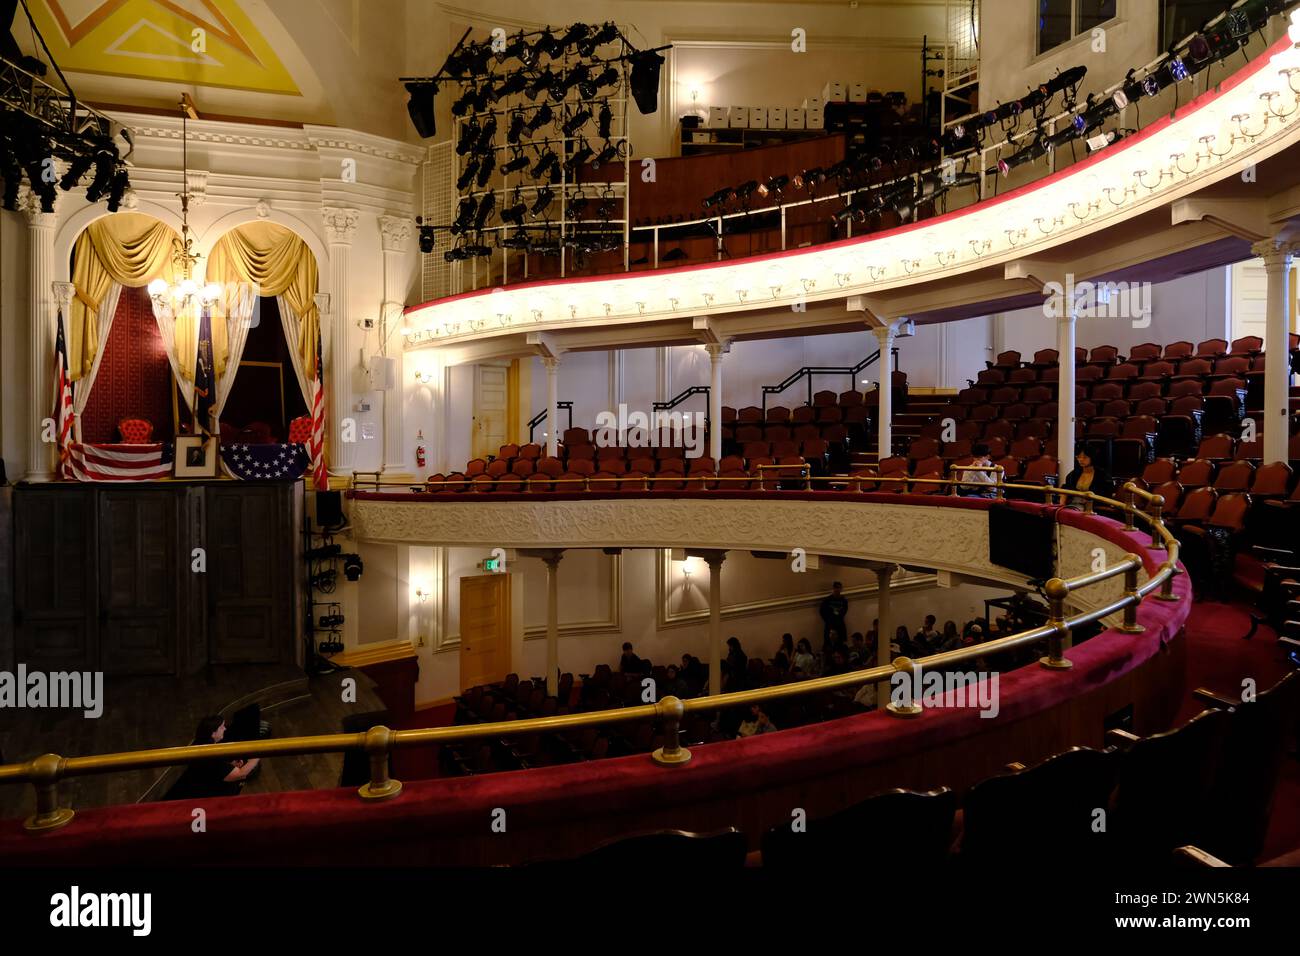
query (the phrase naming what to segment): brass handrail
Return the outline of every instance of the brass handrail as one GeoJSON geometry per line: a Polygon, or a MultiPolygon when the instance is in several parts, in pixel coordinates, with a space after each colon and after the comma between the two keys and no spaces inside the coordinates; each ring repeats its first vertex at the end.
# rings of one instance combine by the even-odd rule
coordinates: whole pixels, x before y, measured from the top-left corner
{"type": "MultiPolygon", "coordinates": [[[[658,764],[669,766],[688,763],[691,753],[678,742],[683,715],[885,682],[897,673],[946,667],[1048,640],[1049,651],[1039,664],[1050,669],[1068,669],[1072,663],[1064,656],[1072,631],[1123,610],[1125,617],[1120,632],[1139,633],[1135,610],[1144,597],[1161,588],[1160,600],[1178,600],[1172,589],[1180,545],[1161,520],[1162,498],[1128,483],[1122,488],[1127,504],[1086,492],[998,481],[997,489],[1017,489],[1083,500],[1085,507],[1098,503],[1124,511],[1126,528],[1140,521],[1150,527],[1153,548],[1164,548],[1167,558],[1140,588],[1136,578],[1144,563],[1137,552],[1112,567],[1067,579],[1053,578],[1043,587],[1049,599],[1049,621],[1044,625],[983,643],[914,659],[900,657],[886,665],[775,686],[682,700],[670,695],[653,704],[543,718],[397,731],[379,725],[363,733],[321,735],[243,742],[192,745],[80,757],[45,754],[23,763],[0,765],[0,784],[31,783],[36,791],[36,812],[23,823],[29,832],[62,828],[73,819],[74,811],[58,805],[58,782],[67,777],[197,763],[221,758],[289,756],[363,749],[369,754],[371,779],[357,791],[364,800],[381,800],[397,795],[403,785],[388,776],[388,755],[396,748],[528,734],[656,719],[662,722],[665,744],[650,756],[658,764]],[[1068,594],[1124,574],[1125,595],[1103,606],[1070,617],[1064,612],[1068,594]]],[[[870,480],[938,484],[961,484],[960,479],[891,478],[870,475],[870,480]]],[[[897,716],[915,716],[923,710],[918,696],[909,707],[879,709],[897,716]]],[[[823,476],[809,480],[844,481],[844,476],[823,476]]],[[[704,480],[721,481],[716,475],[704,480]]]]}

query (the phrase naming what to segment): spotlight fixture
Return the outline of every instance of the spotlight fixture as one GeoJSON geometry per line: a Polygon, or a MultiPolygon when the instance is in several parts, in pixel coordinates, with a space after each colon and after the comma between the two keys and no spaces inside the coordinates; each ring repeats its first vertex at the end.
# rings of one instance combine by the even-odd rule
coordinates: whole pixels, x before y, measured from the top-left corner
{"type": "Polygon", "coordinates": [[[518,171],[525,168],[529,165],[529,160],[522,149],[517,149],[511,159],[500,167],[502,173],[507,175],[518,171]]]}
{"type": "Polygon", "coordinates": [[[343,626],[345,619],[343,614],[339,613],[332,613],[334,614],[322,615],[318,618],[319,629],[336,629],[343,626]]]}
{"type": "Polygon", "coordinates": [[[434,227],[423,225],[423,221],[422,217],[417,216],[416,221],[419,228],[419,247],[422,254],[429,254],[433,252],[435,242],[434,227]]]}
{"type": "Polygon", "coordinates": [[[530,135],[534,134],[540,127],[552,121],[554,116],[553,111],[549,103],[544,103],[534,111],[533,115],[527,123],[525,127],[530,135]]]}
{"type": "Polygon", "coordinates": [[[526,121],[521,111],[516,110],[512,115],[510,125],[507,131],[506,139],[509,144],[513,145],[518,143],[522,133],[526,127],[526,121]]]}
{"type": "Polygon", "coordinates": [[[660,71],[665,59],[652,49],[636,53],[631,56],[632,68],[630,82],[633,98],[641,114],[650,114],[657,111],[660,71]]]}
{"type": "Polygon", "coordinates": [[[562,127],[563,131],[565,135],[571,137],[584,125],[591,119],[591,111],[585,107],[579,107],[575,113],[566,120],[562,127]]]}
{"type": "Polygon", "coordinates": [[[615,161],[619,156],[619,149],[617,144],[608,141],[591,162],[593,170],[598,169],[602,165],[615,161]]]}
{"type": "Polygon", "coordinates": [[[527,204],[517,197],[514,203],[510,206],[501,209],[500,218],[505,222],[518,225],[523,223],[524,218],[528,210],[527,204]]]}
{"type": "Polygon", "coordinates": [[[558,158],[554,151],[549,149],[545,149],[530,172],[533,179],[538,180],[542,179],[548,169],[557,164],[558,158]]]}
{"type": "Polygon", "coordinates": [[[787,175],[779,175],[771,178],[765,183],[761,184],[756,191],[764,198],[773,195],[780,197],[784,188],[789,184],[790,180],[787,175]]]}
{"type": "Polygon", "coordinates": [[[560,39],[558,44],[561,49],[565,49],[578,43],[588,37],[591,33],[591,27],[584,23],[579,22],[571,25],[560,39]]]}
{"type": "Polygon", "coordinates": [[[491,215],[496,206],[495,193],[489,192],[484,194],[479,204],[473,220],[475,230],[481,232],[491,215]]]}
{"type": "Polygon", "coordinates": [[[342,641],[338,639],[337,634],[332,634],[330,638],[325,640],[321,640],[318,644],[318,652],[323,655],[328,655],[340,653],[344,650],[344,645],[342,641]]]}
{"type": "Polygon", "coordinates": [[[497,122],[495,117],[489,117],[487,121],[482,125],[473,149],[477,152],[484,152],[491,149],[497,128],[497,122]]]}
{"type": "Polygon", "coordinates": [[[527,236],[522,234],[518,234],[506,238],[499,241],[499,246],[503,248],[525,251],[532,249],[531,243],[527,236]]]}
{"type": "Polygon", "coordinates": [[[408,113],[418,135],[422,138],[427,139],[435,135],[436,126],[434,106],[436,87],[433,83],[406,83],[405,87],[410,95],[407,104],[408,113]]]}
{"type": "Polygon", "coordinates": [[[729,188],[723,188],[703,200],[704,209],[712,209],[718,206],[724,205],[736,196],[735,191],[729,188]]]}
{"type": "Polygon", "coordinates": [[[610,138],[612,127],[612,112],[607,102],[602,105],[598,118],[598,132],[601,137],[607,140],[610,138]]]}
{"type": "Polygon", "coordinates": [[[348,580],[354,582],[358,580],[362,573],[364,568],[363,563],[359,555],[355,553],[344,554],[343,563],[343,570],[344,574],[348,580]]]}
{"type": "Polygon", "coordinates": [[[464,191],[474,179],[478,170],[479,162],[479,158],[472,158],[468,163],[458,178],[456,183],[458,191],[464,191]]]}
{"type": "Polygon", "coordinates": [[[596,31],[578,42],[578,53],[584,57],[591,57],[597,48],[618,38],[619,34],[617,26],[612,22],[606,22],[596,31]]]}
{"type": "Polygon", "coordinates": [[[68,170],[61,179],[59,183],[60,188],[67,191],[75,187],[89,170],[94,158],[87,154],[80,154],[73,159],[68,170]]]}
{"type": "Polygon", "coordinates": [[[335,586],[337,577],[337,571],[333,569],[329,569],[311,577],[310,584],[313,589],[327,593],[333,590],[335,586]]]}
{"type": "Polygon", "coordinates": [[[499,99],[513,95],[522,91],[526,88],[528,81],[527,75],[521,71],[514,71],[507,75],[505,79],[493,90],[494,99],[499,99]]]}
{"type": "Polygon", "coordinates": [[[495,168],[496,161],[495,156],[495,152],[487,152],[483,156],[480,162],[476,180],[477,186],[482,189],[490,179],[495,168]]]}
{"type": "Polygon", "coordinates": [[[555,81],[555,74],[548,68],[540,69],[532,81],[525,89],[526,95],[532,100],[537,100],[539,96],[549,91],[555,81]]]}
{"type": "Polygon", "coordinates": [[[620,79],[620,72],[612,66],[607,66],[604,70],[595,77],[592,81],[595,86],[600,88],[616,86],[620,79]]]}
{"type": "Polygon", "coordinates": [[[538,191],[533,203],[529,210],[530,214],[535,218],[551,204],[554,196],[553,190],[548,187],[544,187],[538,191]]]}
{"type": "Polygon", "coordinates": [[[584,140],[581,144],[565,162],[563,167],[567,171],[572,172],[585,163],[595,154],[592,149],[584,140]]]}

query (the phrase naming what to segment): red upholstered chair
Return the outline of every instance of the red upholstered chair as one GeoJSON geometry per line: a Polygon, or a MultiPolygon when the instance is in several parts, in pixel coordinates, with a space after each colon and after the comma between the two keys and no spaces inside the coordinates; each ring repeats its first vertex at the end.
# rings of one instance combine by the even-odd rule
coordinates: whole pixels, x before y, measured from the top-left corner
{"type": "Polygon", "coordinates": [[[1152,490],[1152,494],[1163,497],[1162,517],[1171,517],[1176,514],[1181,505],[1184,492],[1183,486],[1177,480],[1169,480],[1156,485],[1152,490]]]}
{"type": "Polygon", "coordinates": [[[1235,440],[1229,434],[1218,434],[1203,438],[1195,456],[1199,459],[1204,459],[1214,461],[1221,461],[1233,458],[1233,453],[1235,449],[1235,440]]]}
{"type": "Polygon", "coordinates": [[[1194,489],[1210,485],[1213,480],[1216,466],[1212,461],[1198,459],[1185,463],[1179,470],[1178,481],[1184,488],[1194,489]]]}
{"type": "Polygon", "coordinates": [[[731,424],[735,422],[737,418],[737,410],[733,407],[724,405],[722,408],[722,424],[731,424]]]}
{"type": "Polygon", "coordinates": [[[480,458],[475,458],[468,462],[464,473],[471,478],[475,477],[484,473],[487,468],[487,464],[485,460],[480,458]]]}
{"type": "Polygon", "coordinates": [[[983,387],[1000,385],[1007,379],[1004,370],[994,368],[990,368],[979,372],[974,383],[977,386],[983,387]]]}
{"type": "Polygon", "coordinates": [[[1162,353],[1162,348],[1159,344],[1153,343],[1145,343],[1134,347],[1130,350],[1129,360],[1133,362],[1145,362],[1155,360],[1160,358],[1162,353]]]}
{"type": "Polygon", "coordinates": [[[1213,357],[1227,354],[1229,345],[1227,340],[1220,338],[1212,338],[1199,343],[1196,350],[1196,355],[1213,357]]]}
{"type": "Polygon", "coordinates": [[[565,446],[569,448],[576,446],[586,446],[591,445],[590,435],[586,429],[581,427],[573,427],[565,430],[562,434],[562,441],[565,446]]]}
{"type": "Polygon", "coordinates": [[[493,478],[499,478],[505,475],[509,472],[509,462],[500,458],[496,458],[488,464],[485,470],[486,474],[493,478]]]}
{"type": "Polygon", "coordinates": [[[1163,389],[1162,383],[1154,381],[1138,381],[1130,385],[1128,396],[1130,400],[1138,402],[1155,397],[1162,397],[1163,389]]]}
{"type": "Polygon", "coordinates": [[[1140,480],[1149,488],[1174,480],[1177,473],[1177,465],[1171,458],[1159,458],[1144,467],[1140,480]]]}
{"type": "Polygon", "coordinates": [[[828,390],[822,390],[814,394],[813,401],[815,407],[838,405],[838,393],[828,390]]]}
{"type": "Polygon", "coordinates": [[[1003,479],[1009,482],[1018,480],[1023,466],[1023,460],[1013,455],[1009,455],[995,460],[994,464],[1001,466],[1004,470],[1003,479]]]}
{"type": "Polygon", "coordinates": [[[753,423],[762,423],[764,419],[763,409],[759,407],[750,405],[742,408],[738,410],[736,420],[738,424],[753,423]]]}
{"type": "Polygon", "coordinates": [[[1235,355],[1251,355],[1262,351],[1265,343],[1261,337],[1252,335],[1239,338],[1232,342],[1230,352],[1235,355]]]}
{"type": "Polygon", "coordinates": [[[1020,351],[1011,350],[1000,353],[993,364],[994,368],[1014,369],[1020,366],[1022,359],[1020,351]]]}
{"type": "Polygon", "coordinates": [[[1008,382],[1012,384],[1019,384],[1032,383],[1038,381],[1038,369],[1031,367],[1025,367],[1016,369],[1011,371],[1008,378],[1008,382]]]}
{"type": "Polygon", "coordinates": [[[310,442],[312,430],[312,419],[307,415],[297,417],[291,421],[288,434],[288,442],[306,444],[310,442]]]}
{"type": "Polygon", "coordinates": [[[528,443],[518,448],[518,457],[525,460],[533,460],[540,459],[543,454],[543,450],[539,443],[528,443]]]}
{"type": "Polygon", "coordinates": [[[1055,458],[1048,456],[1043,456],[1028,463],[1020,480],[1022,483],[1045,485],[1049,477],[1055,479],[1058,473],[1058,466],[1055,458]]]}
{"type": "Polygon", "coordinates": [[[1271,499],[1280,500],[1285,498],[1291,485],[1293,474],[1289,464],[1282,462],[1274,462],[1262,466],[1257,469],[1249,491],[1253,499],[1271,499]]]}
{"type": "Polygon", "coordinates": [[[1212,487],[1220,494],[1249,491],[1255,475],[1255,467],[1248,461],[1234,461],[1221,467],[1216,476],[1212,487]]]}
{"type": "Polygon", "coordinates": [[[526,479],[536,471],[536,466],[533,460],[518,458],[511,462],[510,473],[526,479]]]}
{"type": "Polygon", "coordinates": [[[1177,341],[1166,345],[1164,352],[1163,358],[1167,360],[1186,358],[1191,356],[1194,350],[1193,345],[1190,341],[1177,341]]]}
{"type": "Polygon", "coordinates": [[[1059,359],[1059,352],[1055,349],[1048,348],[1036,351],[1031,364],[1037,366],[1044,366],[1056,364],[1059,359]]]}
{"type": "Polygon", "coordinates": [[[146,419],[136,418],[123,418],[119,423],[118,428],[122,442],[128,444],[147,444],[151,442],[153,430],[153,424],[146,419]]]}

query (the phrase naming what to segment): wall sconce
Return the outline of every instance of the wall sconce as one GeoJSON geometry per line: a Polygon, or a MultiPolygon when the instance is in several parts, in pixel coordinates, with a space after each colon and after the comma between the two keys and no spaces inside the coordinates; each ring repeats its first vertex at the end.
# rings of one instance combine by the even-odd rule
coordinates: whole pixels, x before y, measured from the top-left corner
{"type": "Polygon", "coordinates": [[[414,595],[418,602],[422,604],[427,602],[430,596],[429,590],[423,586],[417,586],[414,590],[414,595]]]}
{"type": "Polygon", "coordinates": [[[431,384],[434,380],[434,373],[417,370],[414,374],[414,377],[417,382],[421,384],[431,384]]]}
{"type": "Polygon", "coordinates": [[[681,571],[684,577],[689,581],[692,575],[698,571],[702,560],[697,557],[692,556],[686,558],[682,563],[681,571]]]}

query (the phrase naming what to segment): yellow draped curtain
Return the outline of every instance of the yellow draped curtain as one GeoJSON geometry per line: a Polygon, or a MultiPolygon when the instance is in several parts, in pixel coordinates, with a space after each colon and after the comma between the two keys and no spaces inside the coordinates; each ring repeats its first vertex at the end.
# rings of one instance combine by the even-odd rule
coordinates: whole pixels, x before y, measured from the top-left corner
{"type": "Polygon", "coordinates": [[[91,371],[99,348],[97,318],[100,303],[114,281],[128,287],[140,287],[159,277],[171,282],[175,279],[172,257],[177,234],[168,226],[144,214],[121,212],[95,221],[79,236],[74,248],[73,281],[76,293],[67,317],[66,331],[71,379],[77,380],[91,371]]]}
{"type": "MultiPolygon", "coordinates": [[[[317,290],[318,269],[315,257],[304,241],[287,228],[271,222],[252,222],[237,227],[216,243],[208,259],[205,281],[221,283],[232,295],[238,285],[243,283],[256,285],[258,295],[265,297],[282,296],[302,322],[299,342],[288,344],[297,350],[305,369],[314,369],[320,325],[314,297],[317,290]]],[[[224,368],[227,352],[225,345],[225,322],[216,320],[227,313],[223,302],[213,320],[214,349],[218,373],[224,368]],[[222,326],[222,343],[217,342],[217,326],[222,326]]],[[[182,330],[178,325],[177,337],[179,352],[193,360],[196,329],[182,330]]]]}

